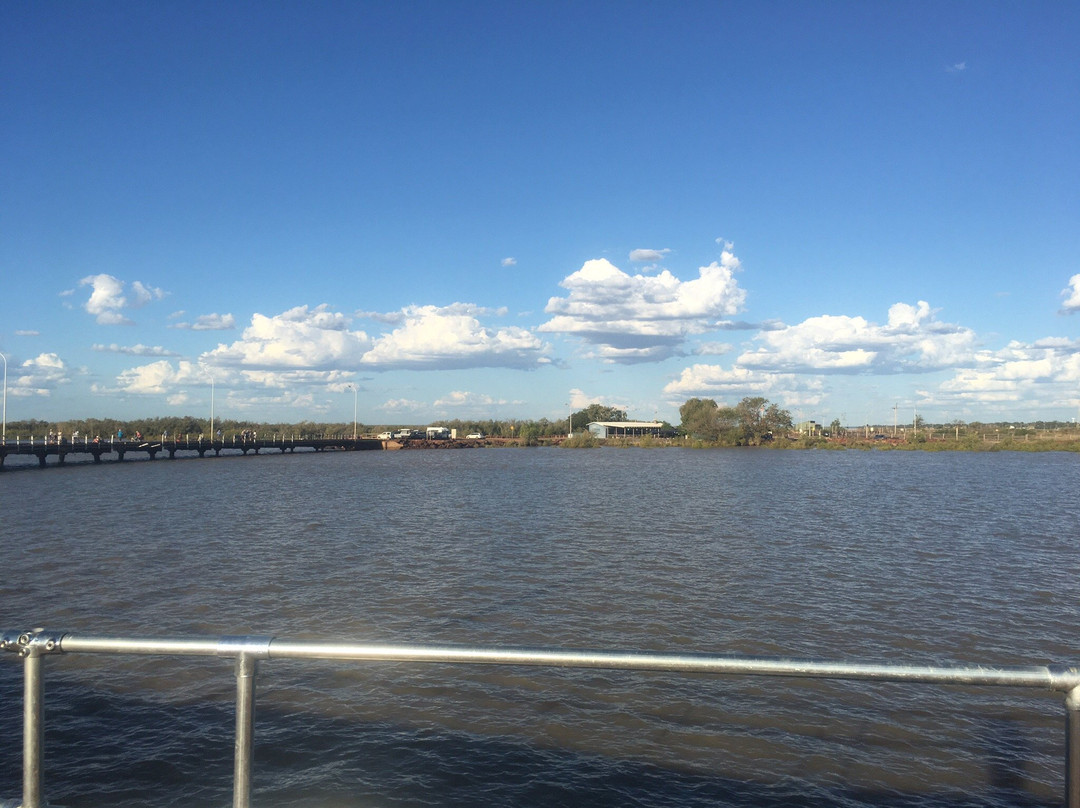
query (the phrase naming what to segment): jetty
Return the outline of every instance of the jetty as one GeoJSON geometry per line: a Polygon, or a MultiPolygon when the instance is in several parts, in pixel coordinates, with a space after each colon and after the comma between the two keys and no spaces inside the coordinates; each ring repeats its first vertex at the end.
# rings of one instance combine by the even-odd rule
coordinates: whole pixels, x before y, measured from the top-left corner
{"type": "Polygon", "coordinates": [[[127,455],[145,456],[153,461],[160,453],[174,460],[181,451],[187,456],[218,457],[225,453],[246,455],[250,453],[257,455],[263,451],[294,452],[298,450],[328,451],[382,450],[386,441],[368,437],[334,436],[305,437],[297,435],[276,434],[266,439],[242,434],[209,438],[204,436],[162,436],[152,439],[111,437],[105,439],[82,436],[49,436],[22,438],[0,442],[0,471],[4,470],[8,456],[33,456],[37,458],[39,467],[62,466],[72,456],[92,459],[95,464],[104,460],[123,461],[127,455]],[[55,459],[53,463],[48,462],[50,457],[55,459]]]}

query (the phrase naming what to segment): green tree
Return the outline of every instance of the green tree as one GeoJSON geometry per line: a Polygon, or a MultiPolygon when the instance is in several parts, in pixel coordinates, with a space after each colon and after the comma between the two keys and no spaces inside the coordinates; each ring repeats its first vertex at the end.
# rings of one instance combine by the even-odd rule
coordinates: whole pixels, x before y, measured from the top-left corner
{"type": "Polygon", "coordinates": [[[526,445],[531,446],[537,445],[542,434],[542,428],[536,421],[529,421],[520,424],[517,435],[526,445]]]}
{"type": "Polygon", "coordinates": [[[590,422],[624,422],[628,420],[627,412],[621,408],[594,403],[583,409],[572,414],[571,419],[574,429],[583,430],[590,422]]]}
{"type": "Polygon", "coordinates": [[[792,428],[791,413],[769,402],[764,397],[745,397],[735,408],[739,434],[739,443],[746,445],[759,445],[762,441],[771,438],[776,434],[786,432],[792,428]]]}
{"type": "Polygon", "coordinates": [[[720,435],[719,407],[715,401],[711,399],[692,398],[686,401],[680,408],[681,429],[691,437],[707,441],[716,441],[720,435]]]}

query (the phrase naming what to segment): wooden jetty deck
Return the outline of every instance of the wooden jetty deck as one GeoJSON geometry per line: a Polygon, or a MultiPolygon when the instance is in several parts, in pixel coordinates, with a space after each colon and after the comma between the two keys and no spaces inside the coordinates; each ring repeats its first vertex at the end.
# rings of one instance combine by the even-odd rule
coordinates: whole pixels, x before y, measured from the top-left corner
{"type": "Polygon", "coordinates": [[[236,435],[216,438],[183,436],[152,439],[91,439],[81,436],[74,438],[18,438],[0,443],[0,472],[5,468],[4,461],[10,456],[36,456],[40,467],[47,467],[49,457],[55,458],[53,465],[64,465],[69,456],[90,456],[94,463],[101,463],[103,459],[123,461],[128,454],[146,455],[152,461],[161,453],[174,460],[179,452],[192,453],[201,458],[208,456],[218,457],[223,453],[258,454],[262,451],[294,452],[298,449],[318,451],[333,450],[353,451],[358,450],[382,450],[386,443],[378,438],[352,437],[310,437],[275,435],[269,438],[253,438],[236,435]]]}

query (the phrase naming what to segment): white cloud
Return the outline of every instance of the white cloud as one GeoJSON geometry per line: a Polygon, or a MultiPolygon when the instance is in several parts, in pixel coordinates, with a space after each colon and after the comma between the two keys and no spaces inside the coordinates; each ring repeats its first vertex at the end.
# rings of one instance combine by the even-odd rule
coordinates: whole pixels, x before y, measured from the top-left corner
{"type": "Polygon", "coordinates": [[[377,322],[390,325],[396,325],[404,322],[406,315],[404,311],[383,312],[365,311],[355,311],[355,316],[360,318],[367,319],[377,322]]]}
{"type": "Polygon", "coordinates": [[[434,401],[434,406],[438,407],[453,408],[491,407],[507,403],[504,401],[497,400],[486,394],[480,394],[464,391],[453,391],[434,401]]]}
{"type": "Polygon", "coordinates": [[[35,358],[24,361],[19,367],[17,375],[8,382],[8,393],[14,397],[50,396],[52,390],[68,382],[68,369],[60,357],[55,353],[43,353],[35,358]]]}
{"type": "Polygon", "coordinates": [[[822,379],[791,374],[755,370],[743,367],[724,368],[716,365],[696,364],[683,370],[679,378],[664,386],[664,393],[676,400],[682,401],[689,397],[720,398],[722,402],[731,404],[746,396],[759,395],[778,399],[785,406],[814,406],[824,399],[824,387],[822,379]]]}
{"type": "Polygon", "coordinates": [[[162,299],[166,293],[160,289],[149,287],[139,281],[132,282],[130,289],[130,298],[125,292],[124,282],[110,275],[104,273],[83,278],[78,285],[92,287],[91,295],[84,304],[84,309],[95,317],[99,324],[114,325],[118,324],[129,325],[133,322],[122,313],[123,309],[138,308],[155,299],[162,299]]]}
{"type": "Polygon", "coordinates": [[[1032,344],[1012,342],[1001,351],[980,353],[978,365],[958,370],[953,377],[940,385],[937,398],[940,403],[951,401],[979,403],[1037,401],[1042,405],[1056,405],[1075,406],[1080,385],[1080,346],[1075,341],[1059,338],[1048,338],[1032,344]]]}
{"type": "Polygon", "coordinates": [[[501,264],[504,267],[511,267],[517,265],[517,259],[513,257],[507,257],[502,259],[501,264]]]}
{"type": "Polygon", "coordinates": [[[20,329],[14,331],[14,335],[19,336],[31,336],[33,337],[40,336],[40,332],[36,330],[24,330],[20,329]]]}
{"type": "Polygon", "coordinates": [[[190,388],[201,388],[200,398],[208,396],[212,377],[220,405],[234,411],[254,411],[261,407],[301,407],[308,411],[318,411],[327,405],[321,399],[317,400],[311,391],[316,388],[340,391],[349,383],[354,383],[355,375],[346,371],[286,370],[280,371],[244,370],[228,367],[214,367],[183,360],[173,364],[165,359],[125,370],[116,377],[116,387],[94,386],[94,392],[102,394],[166,395],[168,403],[177,405],[191,402],[190,388]]]}
{"type": "Polygon", "coordinates": [[[92,285],[92,291],[90,297],[84,305],[85,310],[96,317],[99,324],[131,324],[129,320],[119,313],[128,303],[123,294],[123,283],[114,277],[106,274],[100,274],[95,276],[88,276],[80,281],[80,285],[92,285]]]}
{"type": "Polygon", "coordinates": [[[594,403],[601,403],[600,398],[589,396],[578,388],[574,388],[569,391],[570,399],[569,403],[572,410],[578,410],[583,409],[594,403]]]}
{"type": "Polygon", "coordinates": [[[122,346],[116,343],[109,344],[111,345],[97,344],[92,344],[92,350],[99,352],[115,353],[127,355],[140,356],[178,356],[179,354],[160,346],[149,346],[138,344],[131,346],[122,346]]]}
{"type": "Polygon", "coordinates": [[[946,68],[948,72],[963,72],[967,70],[967,65],[965,60],[961,62],[955,63],[950,65],[946,68]]]}
{"type": "Polygon", "coordinates": [[[347,370],[242,370],[238,377],[244,387],[258,387],[291,390],[304,386],[325,387],[334,392],[343,392],[348,385],[356,383],[355,374],[347,370]]]}
{"type": "Polygon", "coordinates": [[[412,412],[420,410],[425,406],[420,402],[407,399],[391,399],[379,406],[378,409],[393,412],[403,412],[401,411],[412,412]]]}
{"type": "MultiPolygon", "coordinates": [[[[175,367],[167,360],[163,359],[156,362],[122,371],[117,377],[118,390],[126,393],[141,394],[174,394],[177,387],[184,385],[210,386],[210,380],[205,371],[198,364],[182,359],[175,367]]],[[[102,388],[98,388],[96,392],[109,392],[102,388]]]]}
{"type": "Polygon", "coordinates": [[[414,306],[403,309],[404,321],[399,327],[377,339],[371,350],[364,354],[361,364],[374,369],[404,368],[423,369],[453,369],[487,367],[533,368],[549,363],[549,347],[531,332],[520,327],[490,328],[481,324],[479,317],[491,314],[489,309],[458,303],[447,307],[427,306],[414,306]]]}
{"type": "Polygon", "coordinates": [[[741,268],[738,258],[726,250],[720,260],[700,269],[697,279],[683,282],[666,270],[654,276],[627,275],[605,259],[590,260],[559,284],[570,291],[567,298],[550,298],[545,310],[554,317],[539,327],[540,331],[575,335],[598,347],[596,355],[606,361],[623,363],[660,360],[678,353],[687,336],[712,330],[717,327],[717,319],[737,313],[745,303],[745,293],[738,285],[733,274],[741,268]]]}
{"type": "Polygon", "coordinates": [[[823,315],[810,318],[799,324],[760,333],[755,339],[762,345],[754,350],[745,352],[737,358],[737,365],[750,368],[806,372],[872,373],[925,372],[966,365],[974,361],[976,337],[970,329],[938,321],[925,300],[914,306],[900,302],[890,307],[886,325],[873,324],[863,318],[843,315],[823,315]]]}
{"type": "Polygon", "coordinates": [[[192,323],[182,322],[171,325],[171,328],[199,331],[218,330],[233,330],[236,326],[235,318],[231,313],[222,315],[215,313],[200,316],[192,323]]]}
{"type": "Polygon", "coordinates": [[[373,342],[364,331],[350,331],[348,318],[339,313],[330,311],[326,303],[311,309],[306,306],[296,307],[273,317],[256,313],[252,317],[251,325],[243,331],[241,339],[229,345],[222,344],[202,356],[208,364],[240,366],[248,368],[275,369],[332,369],[357,366],[373,342]]]}
{"type": "Polygon", "coordinates": [[[612,403],[610,397],[594,395],[590,395],[577,388],[569,390],[569,404],[572,411],[584,409],[593,404],[600,404],[624,410],[628,410],[627,406],[622,404],[612,403]]]}
{"type": "Polygon", "coordinates": [[[161,288],[149,287],[138,281],[134,281],[131,285],[132,289],[133,299],[130,305],[134,308],[139,308],[154,300],[165,298],[166,294],[161,288]]]}
{"type": "Polygon", "coordinates": [[[1065,299],[1062,305],[1062,310],[1065,314],[1080,311],[1080,274],[1075,274],[1069,279],[1068,286],[1060,293],[1065,299]]]}
{"type": "Polygon", "coordinates": [[[698,346],[694,353],[698,355],[724,355],[728,353],[732,350],[733,346],[729,343],[717,342],[704,342],[698,346]]]}
{"type": "Polygon", "coordinates": [[[662,261],[666,255],[670,253],[670,249],[666,248],[664,249],[636,249],[631,251],[629,255],[629,260],[636,262],[654,263],[662,261]]]}
{"type": "Polygon", "coordinates": [[[360,366],[375,370],[396,369],[454,369],[488,367],[533,368],[550,363],[548,346],[527,329],[514,327],[492,328],[481,324],[479,317],[506,315],[505,309],[494,310],[457,302],[447,307],[415,306],[405,308],[396,316],[380,316],[379,320],[399,326],[377,338],[350,328],[350,317],[330,310],[326,303],[312,309],[302,305],[273,317],[255,314],[239,340],[229,345],[223,344],[202,356],[208,364],[267,370],[354,370],[360,366]]]}

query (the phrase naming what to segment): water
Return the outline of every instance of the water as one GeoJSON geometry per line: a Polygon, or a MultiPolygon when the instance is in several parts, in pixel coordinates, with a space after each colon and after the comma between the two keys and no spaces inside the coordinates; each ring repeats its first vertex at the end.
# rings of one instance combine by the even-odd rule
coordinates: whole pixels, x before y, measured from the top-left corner
{"type": "MultiPolygon", "coordinates": [[[[317,454],[142,462],[4,473],[0,480],[5,570],[0,586],[0,628],[48,626],[80,633],[163,636],[269,634],[285,637],[710,652],[920,663],[1037,664],[1078,661],[1078,458],[1066,454],[535,449],[317,454]]],[[[1057,693],[592,671],[274,661],[260,666],[254,796],[258,806],[1039,806],[1060,804],[1063,782],[1063,701],[1057,693]]],[[[231,804],[233,676],[227,660],[73,656],[46,660],[45,796],[56,806],[194,806],[231,804]]],[[[14,654],[0,658],[0,798],[19,797],[21,672],[14,654]]]]}

